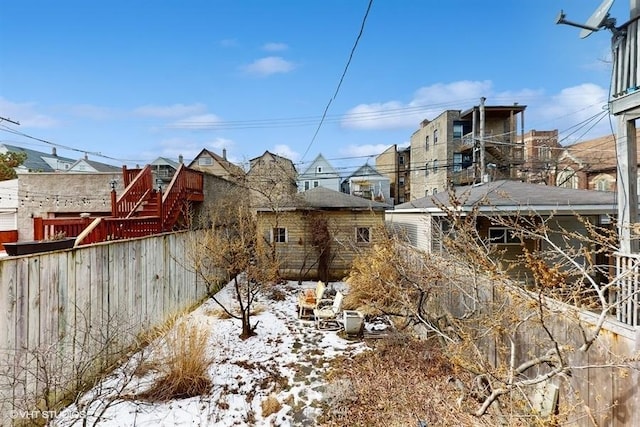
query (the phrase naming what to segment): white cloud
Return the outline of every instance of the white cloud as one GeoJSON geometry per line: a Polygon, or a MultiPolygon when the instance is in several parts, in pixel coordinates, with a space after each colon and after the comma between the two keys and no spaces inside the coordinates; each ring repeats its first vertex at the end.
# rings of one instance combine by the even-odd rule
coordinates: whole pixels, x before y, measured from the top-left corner
{"type": "Polygon", "coordinates": [[[263,50],[275,52],[276,51],[283,51],[288,49],[288,45],[281,43],[269,42],[271,43],[267,43],[263,46],[263,50]]]}
{"type": "Polygon", "coordinates": [[[198,103],[190,105],[180,104],[176,104],[164,106],[152,105],[147,105],[136,108],[133,112],[137,115],[149,117],[172,118],[183,117],[189,115],[197,114],[206,111],[206,105],[198,103]]]}
{"type": "Polygon", "coordinates": [[[278,155],[286,158],[294,162],[298,162],[300,159],[300,154],[287,145],[283,144],[275,145],[274,148],[270,151],[278,155]]]}
{"type": "Polygon", "coordinates": [[[250,64],[243,67],[244,71],[250,74],[262,76],[266,76],[278,73],[287,73],[291,71],[295,68],[295,64],[282,58],[282,57],[271,56],[256,60],[250,64]]]}
{"type": "Polygon", "coordinates": [[[349,145],[340,149],[340,154],[345,156],[352,157],[357,157],[376,156],[378,155],[388,148],[392,144],[363,144],[361,145],[349,145]]]}
{"type": "Polygon", "coordinates": [[[526,113],[528,129],[547,130],[558,129],[563,145],[573,142],[603,136],[611,133],[611,126],[604,110],[607,104],[608,96],[607,89],[591,83],[586,83],[579,85],[562,89],[559,93],[543,99],[540,103],[528,106],[526,113]]]}
{"type": "Polygon", "coordinates": [[[0,97],[0,109],[3,117],[19,122],[22,128],[51,128],[59,125],[59,121],[51,116],[38,112],[37,109],[38,105],[32,102],[26,103],[15,103],[0,97]]]}
{"type": "Polygon", "coordinates": [[[381,103],[361,104],[349,110],[343,118],[341,123],[343,127],[357,129],[383,129],[416,128],[420,122],[426,118],[432,119],[447,109],[463,109],[476,104],[482,96],[490,96],[492,92],[492,81],[469,81],[465,80],[446,84],[440,83],[418,89],[415,93],[412,100],[405,102],[394,100],[381,103]]]}
{"type": "Polygon", "coordinates": [[[214,114],[202,114],[200,115],[191,116],[175,121],[167,126],[169,127],[174,128],[197,130],[200,129],[210,129],[222,120],[214,114]]]}

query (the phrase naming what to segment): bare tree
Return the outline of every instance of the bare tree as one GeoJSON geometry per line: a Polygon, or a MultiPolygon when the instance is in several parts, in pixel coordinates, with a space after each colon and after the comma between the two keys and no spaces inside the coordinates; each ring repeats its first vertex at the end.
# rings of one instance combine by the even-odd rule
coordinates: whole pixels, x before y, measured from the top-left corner
{"type": "Polygon", "coordinates": [[[202,222],[207,225],[199,236],[192,241],[189,251],[192,265],[197,275],[202,279],[213,294],[211,298],[230,316],[242,321],[241,338],[247,338],[253,335],[256,325],[251,323],[252,309],[256,296],[266,287],[278,280],[278,266],[271,255],[271,248],[268,242],[258,236],[255,215],[250,207],[248,198],[236,193],[235,197],[230,197],[209,208],[202,222]],[[220,288],[221,276],[225,283],[233,281],[234,303],[238,305],[236,310],[214,292],[220,288]]]}
{"type": "Polygon", "coordinates": [[[539,215],[534,212],[523,212],[508,216],[484,217],[476,207],[463,214],[459,207],[462,203],[451,194],[452,206],[440,206],[445,216],[435,223],[448,225],[432,229],[432,236],[443,230],[441,241],[442,253],[425,253],[409,246],[399,237],[390,234],[357,260],[348,280],[351,292],[346,302],[365,310],[392,315],[427,331],[425,335],[439,338],[444,352],[455,365],[473,374],[475,379],[462,388],[468,409],[480,418],[492,409],[507,422],[521,421],[541,416],[569,420],[585,417],[606,419],[611,409],[605,398],[588,400],[586,387],[593,387],[595,393],[604,392],[597,376],[607,382],[615,372],[621,396],[632,389],[638,375],[633,352],[612,347],[611,334],[603,334],[606,324],[627,300],[616,299],[614,292],[625,277],[614,272],[607,256],[616,251],[615,229],[595,225],[589,218],[576,215],[569,229],[554,215],[539,215]],[[509,235],[511,246],[499,245],[484,232],[488,223],[502,226],[509,235]],[[559,407],[553,397],[561,387],[569,397],[559,407]]]}

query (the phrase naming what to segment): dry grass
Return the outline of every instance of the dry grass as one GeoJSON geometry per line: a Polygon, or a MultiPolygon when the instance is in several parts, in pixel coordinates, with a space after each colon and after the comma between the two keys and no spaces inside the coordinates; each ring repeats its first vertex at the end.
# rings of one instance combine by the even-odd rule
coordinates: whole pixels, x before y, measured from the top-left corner
{"type": "Polygon", "coordinates": [[[262,417],[267,417],[272,414],[277,413],[282,407],[282,405],[274,395],[270,395],[261,403],[262,413],[262,417]]]}
{"type": "Polygon", "coordinates": [[[154,362],[154,366],[158,371],[158,376],[151,388],[134,396],[135,398],[154,402],[165,402],[171,400],[198,396],[206,394],[211,390],[212,384],[208,372],[210,360],[206,352],[208,344],[208,333],[199,326],[191,324],[186,321],[179,321],[164,336],[162,356],[154,362]]]}
{"type": "Polygon", "coordinates": [[[435,344],[404,337],[399,339],[383,340],[371,344],[375,350],[362,353],[352,359],[341,360],[333,369],[327,395],[328,399],[322,422],[324,426],[416,426],[421,420],[430,426],[474,426],[491,425],[496,421],[489,419],[478,419],[457,404],[460,394],[447,379],[460,375],[451,364],[442,355],[435,344]]]}

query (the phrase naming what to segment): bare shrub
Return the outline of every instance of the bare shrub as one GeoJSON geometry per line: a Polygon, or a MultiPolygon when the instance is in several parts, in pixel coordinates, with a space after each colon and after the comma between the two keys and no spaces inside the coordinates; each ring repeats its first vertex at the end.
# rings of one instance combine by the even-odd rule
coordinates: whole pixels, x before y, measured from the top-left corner
{"type": "Polygon", "coordinates": [[[206,394],[211,390],[212,384],[208,372],[208,368],[211,362],[207,355],[208,333],[197,325],[191,324],[187,321],[181,321],[168,331],[163,340],[160,363],[153,367],[159,369],[159,376],[154,382],[151,388],[134,396],[135,398],[154,402],[164,402],[174,399],[180,399],[198,396],[206,394]]]}
{"type": "Polygon", "coordinates": [[[324,412],[322,425],[331,426],[357,425],[376,426],[414,426],[423,421],[427,425],[443,425],[472,426],[493,425],[491,419],[479,419],[468,413],[458,406],[460,391],[451,385],[448,379],[459,374],[454,366],[442,354],[436,340],[419,340],[402,335],[400,339],[382,340],[371,343],[373,351],[364,352],[351,359],[337,360],[329,376],[331,382],[327,387],[331,397],[324,412]]]}

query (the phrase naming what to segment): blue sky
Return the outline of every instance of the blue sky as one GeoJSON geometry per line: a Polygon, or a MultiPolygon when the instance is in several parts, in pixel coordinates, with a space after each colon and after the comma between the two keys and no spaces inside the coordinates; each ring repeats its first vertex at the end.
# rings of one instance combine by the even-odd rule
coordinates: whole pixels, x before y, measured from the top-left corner
{"type": "MultiPolygon", "coordinates": [[[[369,0],[165,0],[159,1],[0,0],[0,116],[20,122],[20,126],[0,122],[0,142],[49,151],[52,142],[61,155],[79,159],[87,151],[91,159],[119,165],[145,164],[160,156],[176,159],[181,153],[188,162],[204,147],[220,154],[225,148],[229,159],[242,164],[268,150],[292,158],[301,172],[320,152],[345,174],[357,168],[393,144],[406,145],[422,119],[432,119],[446,109],[466,109],[478,104],[480,97],[487,97],[486,105],[526,104],[525,131],[558,129],[567,142],[610,134],[610,120],[604,112],[610,83],[610,33],[605,29],[581,40],[578,28],[554,24],[561,8],[572,22],[585,22],[601,0],[374,0],[365,20],[369,0]]],[[[629,2],[618,0],[610,12],[620,25],[629,19],[629,2]]]]}

